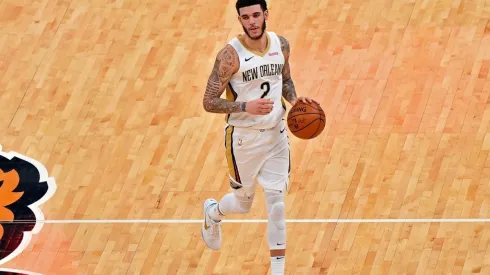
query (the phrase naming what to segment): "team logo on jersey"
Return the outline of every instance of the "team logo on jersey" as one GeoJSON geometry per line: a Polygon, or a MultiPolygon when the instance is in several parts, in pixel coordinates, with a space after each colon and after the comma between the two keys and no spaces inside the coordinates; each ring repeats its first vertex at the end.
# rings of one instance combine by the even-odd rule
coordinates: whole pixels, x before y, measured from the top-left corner
{"type": "Polygon", "coordinates": [[[264,64],[250,69],[246,71],[242,72],[243,80],[243,82],[246,82],[254,80],[259,78],[277,75],[281,75],[283,70],[284,64],[276,64],[270,63],[272,64],[264,64]]]}
{"type": "MultiPolygon", "coordinates": [[[[14,152],[3,152],[0,145],[0,265],[4,264],[17,256],[28,246],[33,234],[38,234],[43,226],[39,221],[45,217],[38,207],[45,202],[55,193],[56,187],[54,178],[48,178],[47,170],[42,164],[35,160],[14,152]]],[[[22,274],[37,275],[39,274],[27,271],[8,269],[0,269],[0,274],[22,274]]]]}
{"type": "Polygon", "coordinates": [[[280,54],[277,52],[273,52],[268,54],[270,56],[274,56],[280,54]]]}

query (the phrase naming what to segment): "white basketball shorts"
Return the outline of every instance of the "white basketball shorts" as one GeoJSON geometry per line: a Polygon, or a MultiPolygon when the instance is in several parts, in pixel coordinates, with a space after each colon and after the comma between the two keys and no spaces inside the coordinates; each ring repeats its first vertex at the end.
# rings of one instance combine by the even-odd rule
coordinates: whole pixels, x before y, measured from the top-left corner
{"type": "Polygon", "coordinates": [[[225,140],[226,156],[228,163],[230,182],[231,187],[235,189],[235,192],[252,195],[255,191],[257,181],[264,189],[270,189],[280,191],[286,191],[288,188],[291,165],[290,158],[290,149],[289,138],[287,132],[287,124],[283,119],[275,128],[259,130],[247,128],[241,128],[228,125],[225,128],[225,140]]]}

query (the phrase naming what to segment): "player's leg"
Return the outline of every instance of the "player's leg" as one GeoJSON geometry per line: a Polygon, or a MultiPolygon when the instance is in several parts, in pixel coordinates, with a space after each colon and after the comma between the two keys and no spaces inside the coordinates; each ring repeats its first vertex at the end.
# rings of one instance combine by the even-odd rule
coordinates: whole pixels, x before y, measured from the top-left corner
{"type": "Polygon", "coordinates": [[[271,157],[267,159],[258,175],[258,181],[264,188],[267,211],[268,215],[267,238],[270,250],[271,262],[271,271],[273,275],[278,274],[285,274],[285,261],[287,237],[286,231],[285,208],[285,194],[287,191],[289,182],[290,160],[290,152],[288,139],[283,139],[275,148],[271,157]]]}
{"type": "Polygon", "coordinates": [[[285,261],[287,237],[287,232],[285,216],[285,191],[270,189],[264,189],[265,193],[265,197],[268,216],[267,233],[267,239],[270,251],[271,263],[271,274],[275,275],[278,274],[285,274],[285,261]]]}
{"type": "Polygon", "coordinates": [[[237,214],[244,214],[249,212],[252,206],[255,194],[255,185],[243,187],[240,183],[236,183],[230,178],[230,183],[233,189],[232,191],[223,196],[219,202],[211,206],[208,211],[209,216],[215,221],[217,222],[223,219],[226,215],[234,213],[237,214]],[[238,188],[235,186],[240,186],[238,188]]]}
{"type": "Polygon", "coordinates": [[[202,230],[203,238],[206,243],[211,249],[218,250],[221,246],[221,233],[220,222],[226,215],[234,213],[241,214],[248,213],[252,205],[255,193],[255,186],[248,186],[246,187],[240,187],[239,189],[235,189],[222,197],[219,202],[212,198],[208,199],[204,202],[204,221],[202,230]]]}
{"type": "Polygon", "coordinates": [[[219,202],[215,198],[210,198],[205,201],[203,206],[204,218],[202,229],[202,236],[209,248],[217,250],[221,247],[221,226],[220,222],[227,214],[236,213],[247,213],[251,208],[255,193],[255,183],[254,181],[260,167],[260,154],[249,154],[250,145],[253,145],[252,141],[254,137],[253,133],[247,135],[234,133],[232,125],[225,129],[225,140],[226,156],[228,163],[230,184],[232,191],[221,198],[219,202]]]}

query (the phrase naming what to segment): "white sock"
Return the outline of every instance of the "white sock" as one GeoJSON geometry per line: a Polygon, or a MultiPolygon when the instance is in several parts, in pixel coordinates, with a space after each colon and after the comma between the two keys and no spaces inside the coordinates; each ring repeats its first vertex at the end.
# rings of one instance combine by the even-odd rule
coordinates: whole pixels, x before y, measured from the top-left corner
{"type": "Polygon", "coordinates": [[[218,203],[209,207],[208,213],[212,220],[213,220],[216,222],[217,222],[221,221],[224,216],[219,210],[219,203],[218,203]]]}
{"type": "Polygon", "coordinates": [[[271,274],[274,275],[284,275],[285,273],[285,256],[273,256],[275,257],[271,257],[271,274]]]}

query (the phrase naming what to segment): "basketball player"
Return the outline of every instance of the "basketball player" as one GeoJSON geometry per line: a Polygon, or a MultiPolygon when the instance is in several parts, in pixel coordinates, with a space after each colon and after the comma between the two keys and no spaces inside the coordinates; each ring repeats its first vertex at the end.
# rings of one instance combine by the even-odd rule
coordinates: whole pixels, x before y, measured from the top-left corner
{"type": "Polygon", "coordinates": [[[310,103],[315,100],[303,97],[297,98],[288,62],[290,51],[289,43],[285,38],[274,33],[266,31],[266,21],[268,17],[267,3],[263,0],[237,0],[236,7],[239,21],[245,33],[234,38],[218,53],[213,69],[209,78],[203,100],[204,109],[208,112],[226,114],[225,140],[226,154],[229,168],[230,184],[233,190],[221,198],[219,202],[211,198],[204,202],[204,221],[201,229],[203,239],[210,249],[218,250],[221,246],[221,228],[220,221],[229,213],[248,213],[251,208],[254,197],[256,185],[255,179],[264,189],[268,216],[267,237],[270,250],[272,274],[285,274],[286,227],[285,216],[285,193],[288,189],[290,166],[290,157],[289,138],[286,130],[287,126],[283,118],[287,110],[283,98],[293,105],[299,100],[310,103]],[[226,89],[227,99],[219,98],[226,89]]]}

